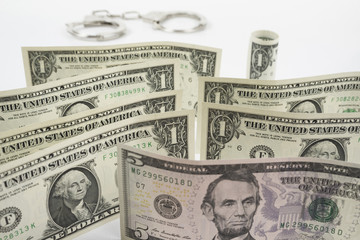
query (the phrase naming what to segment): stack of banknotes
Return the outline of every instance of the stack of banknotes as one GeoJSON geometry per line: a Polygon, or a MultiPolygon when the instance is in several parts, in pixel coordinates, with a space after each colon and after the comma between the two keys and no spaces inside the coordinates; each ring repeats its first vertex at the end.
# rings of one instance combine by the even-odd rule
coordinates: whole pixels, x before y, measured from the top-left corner
{"type": "Polygon", "coordinates": [[[0,240],[17,239],[71,239],[120,217],[121,239],[164,239],[169,240],[192,239],[255,239],[259,240],[282,239],[357,239],[360,231],[360,133],[360,73],[344,73],[286,80],[262,80],[260,76],[274,76],[274,65],[270,68],[259,66],[271,60],[260,60],[278,45],[268,40],[263,51],[260,43],[253,44],[255,57],[249,57],[249,72],[260,79],[220,78],[221,49],[173,42],[158,42],[96,47],[26,47],[22,49],[28,88],[0,92],[0,240]]]}

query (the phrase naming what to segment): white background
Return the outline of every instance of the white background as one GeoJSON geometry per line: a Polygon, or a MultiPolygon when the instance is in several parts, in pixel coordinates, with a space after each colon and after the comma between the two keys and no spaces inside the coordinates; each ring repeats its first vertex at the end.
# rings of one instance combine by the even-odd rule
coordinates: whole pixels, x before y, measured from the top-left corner
{"type": "MultiPolygon", "coordinates": [[[[277,63],[276,79],[285,79],[344,72],[360,71],[360,0],[303,0],[299,1],[281,0],[225,0],[221,1],[189,0],[172,1],[168,0],[60,0],[0,0],[0,91],[26,87],[21,51],[21,46],[65,46],[126,44],[138,42],[161,41],[174,41],[219,48],[223,49],[220,77],[246,78],[246,74],[248,49],[250,36],[253,31],[264,29],[276,32],[280,35],[277,63]],[[66,32],[65,23],[80,21],[94,10],[106,9],[115,14],[119,14],[125,11],[137,11],[143,14],[153,11],[190,11],[200,13],[208,19],[208,25],[204,31],[190,34],[174,34],[153,30],[151,25],[140,20],[127,21],[126,25],[128,30],[126,35],[119,39],[105,42],[88,42],[76,39],[66,32]]],[[[119,219],[98,228],[81,236],[76,240],[109,239],[120,239],[119,219]]]]}

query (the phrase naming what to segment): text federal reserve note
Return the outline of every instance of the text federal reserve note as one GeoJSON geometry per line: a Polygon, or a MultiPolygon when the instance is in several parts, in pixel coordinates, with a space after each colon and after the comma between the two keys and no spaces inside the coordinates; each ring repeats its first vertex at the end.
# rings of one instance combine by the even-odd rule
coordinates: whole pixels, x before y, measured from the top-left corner
{"type": "Polygon", "coordinates": [[[351,73],[343,73],[294,79],[282,80],[262,80],[254,81],[250,79],[244,79],[209,77],[199,77],[199,101],[241,106],[245,107],[284,112],[309,113],[333,113],[356,112],[360,112],[360,72],[355,72],[351,73]]]}
{"type": "Polygon", "coordinates": [[[301,157],[311,157],[335,160],[359,162],[358,156],[360,155],[360,140],[359,136],[360,130],[360,113],[328,114],[304,114],[286,113],[264,110],[257,110],[227,105],[210,103],[202,103],[198,127],[199,131],[197,136],[201,136],[200,159],[235,159],[258,158],[301,157]]]}
{"type": "Polygon", "coordinates": [[[63,47],[23,47],[23,57],[27,81],[27,85],[30,86],[41,84],[76,75],[119,65],[124,65],[139,62],[145,62],[151,60],[163,60],[180,59],[181,68],[189,72],[182,74],[184,94],[184,99],[188,99],[185,108],[190,109],[194,107],[197,101],[197,88],[198,84],[197,79],[198,76],[219,76],[221,56],[221,50],[216,48],[173,42],[150,42],[146,43],[141,43],[109,46],[63,47]]]}
{"type": "Polygon", "coordinates": [[[139,148],[165,155],[184,158],[193,158],[194,132],[194,111],[188,110],[141,116],[100,128],[91,132],[78,136],[27,156],[18,161],[14,161],[1,166],[0,177],[0,239],[10,239],[18,234],[20,239],[55,239],[71,238],[119,217],[119,210],[117,177],[117,143],[124,143],[134,148],[139,148]]]}
{"type": "Polygon", "coordinates": [[[228,239],[267,240],[282,239],[291,240],[314,239],[333,240],[358,239],[360,228],[358,223],[360,212],[360,165],[335,161],[305,158],[260,159],[211,161],[193,161],[165,157],[119,145],[118,157],[121,240],[134,239],[197,240],[228,239]]]}
{"type": "Polygon", "coordinates": [[[16,160],[30,154],[43,149],[60,142],[83,134],[105,126],[118,124],[122,121],[142,115],[180,110],[181,108],[181,91],[167,91],[163,92],[148,94],[142,98],[132,98],[126,99],[116,104],[115,103],[106,107],[85,111],[75,115],[44,122],[32,124],[18,129],[2,132],[0,139],[0,165],[12,161],[16,160]]]}
{"type": "Polygon", "coordinates": [[[111,104],[115,104],[132,96],[141,98],[150,93],[182,89],[180,74],[179,60],[167,60],[122,66],[98,71],[37,86],[0,92],[0,131],[22,127],[32,123],[53,120],[87,110],[107,106],[111,104]]]}

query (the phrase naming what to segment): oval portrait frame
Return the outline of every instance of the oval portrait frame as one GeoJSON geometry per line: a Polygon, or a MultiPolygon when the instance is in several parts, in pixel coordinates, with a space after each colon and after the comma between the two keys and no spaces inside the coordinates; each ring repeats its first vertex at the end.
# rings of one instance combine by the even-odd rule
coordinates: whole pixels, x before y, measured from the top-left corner
{"type": "Polygon", "coordinates": [[[316,112],[317,113],[321,113],[323,112],[322,108],[318,102],[314,100],[310,99],[306,99],[306,100],[301,101],[297,103],[293,106],[290,108],[289,112],[294,112],[294,109],[301,105],[302,104],[306,102],[309,102],[315,106],[316,112]]]}
{"type": "Polygon", "coordinates": [[[341,161],[346,161],[347,159],[346,151],[345,150],[342,144],[338,141],[334,139],[326,138],[324,139],[318,139],[313,141],[303,149],[299,155],[301,157],[305,157],[306,154],[309,150],[312,147],[316,144],[319,144],[317,143],[328,141],[334,144],[336,147],[337,148],[340,159],[335,159],[341,161]]]}
{"type": "Polygon", "coordinates": [[[93,109],[97,107],[92,103],[91,102],[82,100],[83,101],[79,101],[72,103],[65,108],[62,114],[62,117],[68,116],[67,114],[72,107],[77,106],[75,105],[81,104],[86,106],[90,108],[88,109],[93,109]]]}
{"type": "Polygon", "coordinates": [[[75,170],[82,172],[90,181],[91,185],[88,189],[86,194],[84,198],[84,202],[95,206],[92,212],[92,214],[97,211],[101,197],[100,190],[100,184],[98,179],[96,175],[89,169],[81,166],[77,166],[66,170],[57,175],[53,181],[49,189],[47,199],[47,208],[48,214],[53,223],[60,228],[68,227],[78,222],[78,220],[72,224],[68,226],[63,226],[54,220],[54,212],[58,207],[61,203],[62,199],[53,197],[54,190],[57,183],[62,176],[70,171],[75,170]]]}

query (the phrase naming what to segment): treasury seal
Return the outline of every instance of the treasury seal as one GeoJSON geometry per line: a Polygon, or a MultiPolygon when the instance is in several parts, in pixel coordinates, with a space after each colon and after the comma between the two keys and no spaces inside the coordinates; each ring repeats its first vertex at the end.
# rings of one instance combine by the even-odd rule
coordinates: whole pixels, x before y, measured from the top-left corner
{"type": "Polygon", "coordinates": [[[21,212],[18,208],[14,207],[8,207],[0,211],[0,232],[4,233],[12,230],[17,227],[20,222],[22,217],[22,213],[21,212]]]}
{"type": "Polygon", "coordinates": [[[315,200],[309,205],[309,206],[308,210],[311,217],[315,220],[321,222],[330,222],[336,218],[338,214],[339,211],[337,206],[335,202],[330,199],[324,198],[319,198],[315,200]]]}
{"type": "Polygon", "coordinates": [[[273,158],[275,156],[273,150],[270,148],[264,145],[257,145],[252,148],[249,154],[250,156],[250,158],[273,158]]]}
{"type": "Polygon", "coordinates": [[[182,207],[179,201],[175,198],[169,195],[165,194],[160,194],[162,195],[157,196],[154,201],[154,206],[156,210],[159,214],[165,218],[169,219],[173,219],[177,218],[181,215],[182,211],[182,207]]]}

